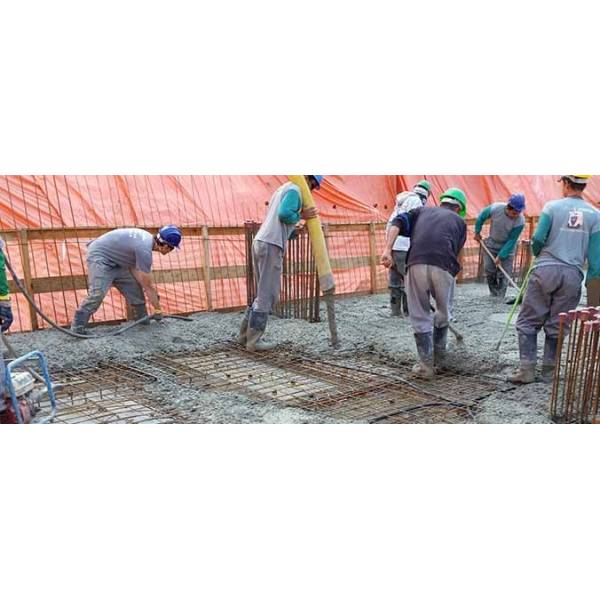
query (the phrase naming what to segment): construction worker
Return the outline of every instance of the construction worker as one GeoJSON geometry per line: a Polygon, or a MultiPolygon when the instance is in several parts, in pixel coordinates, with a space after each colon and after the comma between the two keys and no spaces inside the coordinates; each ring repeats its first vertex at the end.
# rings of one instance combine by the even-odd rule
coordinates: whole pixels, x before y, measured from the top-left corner
{"type": "MultiPolygon", "coordinates": [[[[0,331],[4,333],[8,331],[13,321],[13,316],[6,272],[4,249],[5,247],[4,241],[0,238],[0,331]]],[[[5,395],[5,375],[6,371],[3,356],[3,348],[0,348],[0,423],[8,422],[6,411],[8,407],[5,395]]]]}
{"type": "Polygon", "coordinates": [[[485,207],[478,216],[475,225],[475,241],[483,243],[494,257],[494,260],[484,251],[484,265],[487,282],[491,296],[503,299],[505,295],[508,281],[499,268],[500,265],[511,277],[515,250],[518,239],[525,226],[525,219],[522,213],[525,208],[525,196],[520,193],[511,195],[506,203],[498,202],[485,207]],[[482,242],[481,233],[483,225],[490,218],[490,227],[489,236],[482,242]]]}
{"type": "Polygon", "coordinates": [[[400,234],[410,237],[411,244],[407,260],[407,294],[410,320],[414,333],[419,361],[412,370],[418,377],[431,378],[434,374],[434,364],[441,367],[446,356],[447,336],[453,296],[454,280],[461,268],[457,257],[465,244],[467,230],[465,222],[467,200],[463,191],[457,188],[449,188],[440,197],[440,207],[421,207],[406,213],[401,213],[393,220],[387,235],[386,246],[380,262],[389,269],[393,264],[392,250],[396,237],[400,234]],[[431,296],[436,304],[434,313],[431,303],[431,296]]]}
{"type": "MultiPolygon", "coordinates": [[[[252,257],[256,289],[256,296],[251,306],[247,308],[241,324],[238,340],[249,352],[272,350],[276,345],[261,340],[266,328],[268,317],[275,305],[279,296],[283,258],[288,240],[294,233],[299,221],[314,218],[319,214],[316,208],[303,209],[300,188],[291,182],[287,182],[278,188],[270,199],[269,206],[265,219],[255,237],[252,246],[252,257]]],[[[319,188],[324,176],[318,175],[309,175],[304,177],[311,191],[319,188]]]]}
{"type": "Polygon", "coordinates": [[[545,332],[545,342],[542,369],[543,378],[547,381],[553,376],[559,328],[559,314],[576,308],[580,299],[584,273],[583,267],[587,257],[591,274],[600,275],[600,213],[583,200],[582,193],[592,176],[586,175],[565,175],[558,180],[561,186],[562,198],[545,204],[532,240],[532,252],[537,258],[533,267],[516,326],[518,334],[520,361],[519,369],[508,379],[514,383],[525,384],[534,382],[537,357],[537,334],[543,326],[545,332]]]}
{"type": "MultiPolygon", "coordinates": [[[[406,259],[410,245],[410,237],[399,235],[394,244],[392,252],[393,264],[389,271],[390,306],[392,316],[401,316],[409,314],[407,299],[405,289],[406,259]]],[[[388,231],[394,218],[401,212],[405,213],[425,205],[430,194],[431,186],[427,180],[420,180],[411,191],[402,192],[396,196],[396,206],[389,219],[386,232],[388,231]]]]}
{"type": "Polygon", "coordinates": [[[161,320],[162,312],[159,297],[151,277],[151,273],[154,251],[164,255],[179,247],[182,237],[180,229],[172,224],[161,228],[155,236],[143,229],[133,228],[114,229],[88,244],[87,257],[89,293],[76,312],[70,329],[76,333],[84,333],[90,318],[99,307],[113,284],[125,298],[131,308],[133,319],[138,320],[147,316],[145,293],[154,309],[153,319],[161,320]]]}

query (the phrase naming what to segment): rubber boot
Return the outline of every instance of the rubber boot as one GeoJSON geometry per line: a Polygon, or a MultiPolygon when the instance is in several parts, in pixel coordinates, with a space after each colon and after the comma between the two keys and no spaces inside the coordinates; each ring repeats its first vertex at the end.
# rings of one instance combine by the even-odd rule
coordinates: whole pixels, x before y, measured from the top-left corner
{"type": "Polygon", "coordinates": [[[247,307],[242,320],[240,327],[239,335],[238,336],[237,341],[240,345],[245,346],[247,341],[247,334],[248,326],[250,315],[252,311],[251,307],[247,307]]]}
{"type": "Polygon", "coordinates": [[[545,383],[551,383],[554,377],[556,356],[557,352],[558,338],[546,336],[545,338],[544,353],[542,367],[542,378],[545,383]]]}
{"type": "Polygon", "coordinates": [[[408,306],[407,295],[405,291],[402,291],[401,294],[402,294],[401,298],[402,302],[402,311],[404,316],[408,317],[409,315],[409,310],[408,306]]]}
{"type": "Polygon", "coordinates": [[[390,302],[391,316],[402,316],[401,301],[401,291],[397,288],[390,288],[390,302]]]}
{"type": "Polygon", "coordinates": [[[248,326],[247,333],[246,350],[253,352],[268,351],[275,348],[277,344],[260,341],[265,332],[268,316],[269,314],[251,310],[248,326]]]}
{"type": "Polygon", "coordinates": [[[497,295],[499,300],[502,301],[504,300],[506,293],[508,282],[505,277],[501,274],[498,277],[497,295]]]}
{"type": "Polygon", "coordinates": [[[418,353],[419,355],[419,362],[412,369],[413,374],[424,379],[430,379],[434,377],[433,362],[433,342],[432,333],[415,333],[414,335],[418,353]]]}
{"type": "Polygon", "coordinates": [[[447,346],[448,326],[439,328],[434,326],[433,338],[434,352],[434,365],[438,368],[442,368],[446,366],[447,362],[447,346]]]}
{"type": "MultiPolygon", "coordinates": [[[[148,316],[147,308],[145,304],[137,304],[135,305],[131,305],[131,312],[133,321],[137,321],[143,318],[148,316]]],[[[150,319],[141,324],[146,325],[150,325],[150,319]]]]}
{"type": "Polygon", "coordinates": [[[88,311],[79,309],[75,312],[72,323],[70,328],[73,333],[84,334],[86,333],[86,328],[90,319],[91,315],[88,311]]]}
{"type": "Polygon", "coordinates": [[[490,295],[494,297],[498,296],[498,284],[496,275],[495,274],[493,275],[487,275],[487,282],[490,293],[490,295]]]}
{"type": "Polygon", "coordinates": [[[519,333],[518,337],[519,341],[520,364],[519,369],[508,378],[508,381],[512,383],[523,384],[533,383],[535,380],[535,369],[537,358],[537,334],[527,334],[519,333]]]}

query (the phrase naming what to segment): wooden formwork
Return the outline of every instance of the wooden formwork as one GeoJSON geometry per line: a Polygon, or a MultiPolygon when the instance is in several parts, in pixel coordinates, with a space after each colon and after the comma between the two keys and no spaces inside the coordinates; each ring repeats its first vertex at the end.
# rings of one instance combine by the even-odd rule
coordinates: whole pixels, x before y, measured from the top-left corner
{"type": "MultiPolygon", "coordinates": [[[[35,297],[44,294],[53,294],[63,316],[68,314],[67,292],[82,292],[88,285],[84,264],[84,245],[113,228],[92,227],[40,228],[25,228],[0,231],[0,236],[4,239],[9,257],[20,273],[26,289],[35,297]],[[65,266],[66,274],[37,276],[33,246],[42,243],[50,245],[76,242],[80,250],[78,272],[65,266]]],[[[245,282],[249,273],[244,254],[247,231],[246,226],[216,227],[200,225],[182,227],[184,241],[191,238],[198,242],[192,266],[153,270],[155,283],[184,287],[193,284],[201,285],[203,297],[185,310],[177,311],[183,313],[206,310],[229,310],[243,306],[247,293],[245,282]],[[215,244],[225,245],[237,243],[240,251],[235,254],[238,259],[226,264],[215,259],[213,252],[215,244]],[[234,299],[217,302],[215,289],[229,286],[235,280],[245,289],[234,299]]],[[[340,293],[347,295],[349,286],[358,294],[382,292],[387,289],[387,272],[379,263],[385,240],[385,222],[365,223],[329,223],[324,226],[332,267],[336,281],[343,280],[348,284],[337,288],[340,293]]],[[[459,283],[476,280],[478,274],[479,248],[470,235],[460,258],[464,267],[458,278],[459,283]]],[[[41,323],[32,308],[27,308],[31,329],[40,329],[41,323]]],[[[14,281],[9,281],[10,293],[20,296],[14,281]]],[[[536,218],[528,217],[528,231],[531,235],[536,218]]],[[[467,224],[471,232],[476,219],[468,219],[467,224]]],[[[158,226],[143,227],[152,233],[158,231],[158,226]]],[[[309,295],[317,293],[313,288],[309,295]]],[[[305,288],[299,295],[307,293],[305,288]]]]}

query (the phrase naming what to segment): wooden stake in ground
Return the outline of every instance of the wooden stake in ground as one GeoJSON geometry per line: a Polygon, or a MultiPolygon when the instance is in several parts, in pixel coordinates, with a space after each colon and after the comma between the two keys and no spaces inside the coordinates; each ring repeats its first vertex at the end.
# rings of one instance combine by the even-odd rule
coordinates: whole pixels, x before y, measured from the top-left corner
{"type": "MultiPolygon", "coordinates": [[[[320,219],[321,218],[317,217],[307,221],[306,226],[309,233],[312,249],[316,264],[320,287],[322,291],[326,303],[330,333],[331,344],[335,347],[339,346],[339,342],[335,317],[334,296],[335,288],[335,284],[320,219]]],[[[314,208],[315,204],[312,194],[304,176],[300,175],[289,175],[289,180],[300,188],[303,208],[314,208]]]]}

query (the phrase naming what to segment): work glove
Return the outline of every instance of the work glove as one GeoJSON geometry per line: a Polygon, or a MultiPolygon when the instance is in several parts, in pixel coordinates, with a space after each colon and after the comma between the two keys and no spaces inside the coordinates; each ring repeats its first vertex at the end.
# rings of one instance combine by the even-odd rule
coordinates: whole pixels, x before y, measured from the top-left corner
{"type": "Polygon", "coordinates": [[[0,301],[0,331],[4,333],[9,329],[13,321],[13,315],[10,301],[0,301]]]}

